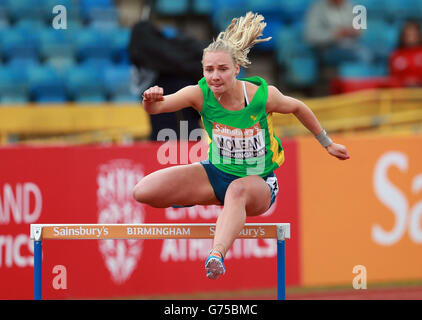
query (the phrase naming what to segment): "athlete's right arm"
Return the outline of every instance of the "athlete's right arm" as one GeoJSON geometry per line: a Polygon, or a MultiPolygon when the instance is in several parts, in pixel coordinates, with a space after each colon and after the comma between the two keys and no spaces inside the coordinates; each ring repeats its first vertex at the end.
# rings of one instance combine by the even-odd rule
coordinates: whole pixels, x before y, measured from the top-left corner
{"type": "Polygon", "coordinates": [[[146,90],[143,94],[143,101],[142,103],[145,110],[150,114],[157,114],[162,113],[173,112],[177,111],[186,107],[194,107],[199,113],[202,109],[202,92],[198,85],[192,85],[183,88],[176,92],[172,94],[168,95],[164,95],[163,88],[156,86],[150,88],[146,90]]]}

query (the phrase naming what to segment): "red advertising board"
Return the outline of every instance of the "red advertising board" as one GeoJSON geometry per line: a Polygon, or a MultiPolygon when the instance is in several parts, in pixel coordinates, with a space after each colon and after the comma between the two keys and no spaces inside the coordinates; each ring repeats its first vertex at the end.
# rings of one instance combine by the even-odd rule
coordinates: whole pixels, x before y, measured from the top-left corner
{"type": "MultiPolygon", "coordinates": [[[[132,195],[133,186],[144,176],[154,171],[171,165],[184,164],[199,160],[192,156],[186,157],[186,146],[175,144],[165,150],[160,143],[142,143],[129,146],[41,147],[13,147],[0,149],[0,299],[33,299],[33,244],[29,237],[29,224],[37,223],[214,223],[221,210],[221,206],[198,206],[187,208],[174,208],[156,209],[134,201],[132,195]],[[172,160],[168,164],[163,159],[172,160]]],[[[212,243],[210,239],[118,240],[43,240],[43,299],[85,298],[105,298],[139,296],[265,288],[276,287],[276,242],[272,239],[237,239],[226,259],[227,273],[217,281],[206,279],[204,264],[212,243]]],[[[247,222],[291,222],[291,239],[286,241],[286,285],[300,285],[298,196],[297,161],[297,144],[290,140],[283,143],[286,153],[286,163],[275,172],[279,180],[280,190],[276,202],[268,212],[260,217],[248,218],[247,222]]],[[[188,150],[198,151],[193,144],[188,150]]]]}

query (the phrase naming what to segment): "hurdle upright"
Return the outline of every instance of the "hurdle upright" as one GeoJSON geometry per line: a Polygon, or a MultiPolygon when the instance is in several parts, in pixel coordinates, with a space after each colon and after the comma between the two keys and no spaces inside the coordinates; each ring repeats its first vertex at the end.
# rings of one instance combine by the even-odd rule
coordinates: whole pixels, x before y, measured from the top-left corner
{"type": "MultiPolygon", "coordinates": [[[[30,237],[34,242],[34,300],[42,300],[42,240],[64,240],[91,239],[95,240],[112,239],[207,239],[214,238],[215,230],[215,224],[202,224],[30,224],[30,237]]],[[[286,300],[285,269],[285,240],[290,238],[290,223],[247,223],[239,234],[237,238],[260,239],[277,239],[277,300],[286,300]]]]}

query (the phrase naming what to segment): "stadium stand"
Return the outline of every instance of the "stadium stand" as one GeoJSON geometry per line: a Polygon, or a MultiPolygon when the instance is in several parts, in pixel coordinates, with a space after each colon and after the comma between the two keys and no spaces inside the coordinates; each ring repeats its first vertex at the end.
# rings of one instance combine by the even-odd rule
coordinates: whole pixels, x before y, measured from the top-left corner
{"type": "Polygon", "coordinates": [[[198,15],[210,15],[213,9],[213,6],[214,0],[193,0],[192,7],[193,14],[198,15]]]}
{"type": "Polygon", "coordinates": [[[59,3],[54,0],[16,0],[0,0],[0,70],[1,78],[0,103],[9,103],[36,102],[41,104],[74,101],[90,101],[94,102],[111,101],[136,101],[136,95],[127,90],[123,94],[105,83],[101,76],[105,71],[98,72],[99,69],[113,65],[118,72],[109,72],[109,78],[116,76],[116,80],[108,79],[109,83],[116,83],[121,80],[130,81],[130,71],[127,50],[130,33],[129,28],[121,26],[118,19],[118,9],[113,0],[64,0],[59,2],[66,10],[66,29],[54,29],[52,20],[59,12],[53,14],[53,7],[59,3]],[[13,89],[9,83],[13,83],[13,89]]]}
{"type": "Polygon", "coordinates": [[[59,73],[54,67],[48,65],[40,64],[33,64],[27,68],[27,79],[30,89],[30,99],[36,102],[40,103],[59,102],[63,102],[67,101],[66,89],[63,77],[59,73]]]}
{"type": "MultiPolygon", "coordinates": [[[[108,106],[139,105],[139,94],[131,90],[131,67],[127,50],[131,31],[129,22],[122,20],[131,0],[61,0],[60,4],[67,10],[67,29],[55,29],[52,23],[58,14],[51,9],[59,3],[55,0],[0,0],[0,109],[16,108],[21,109],[27,104],[30,108],[46,106],[61,108],[67,104],[87,109],[93,106],[100,112],[102,103],[108,106]]],[[[321,86],[320,77],[325,71],[312,47],[306,41],[304,35],[304,19],[309,8],[316,0],[142,0],[135,3],[143,6],[149,3],[159,19],[176,21],[178,26],[188,25],[190,21],[200,22],[199,26],[211,27],[210,40],[234,18],[251,10],[264,14],[267,24],[263,37],[272,37],[272,41],[259,44],[251,53],[257,57],[263,53],[265,63],[273,74],[273,80],[285,93],[308,97],[318,116],[329,123],[334,131],[355,126],[365,127],[367,122],[381,131],[383,121],[394,123],[401,128],[410,128],[409,119],[420,119],[419,111],[403,109],[408,114],[400,114],[395,110],[380,117],[379,110],[372,105],[372,114],[362,114],[362,108],[355,108],[353,115],[340,106],[335,114],[339,122],[324,116],[324,108],[319,105],[327,102],[335,110],[333,99],[342,105],[343,101],[365,104],[360,100],[355,100],[348,94],[356,94],[363,100],[379,91],[377,106],[389,101],[395,106],[397,94],[405,95],[400,88],[402,84],[389,74],[389,56],[397,46],[401,29],[407,19],[414,19],[422,25],[422,0],[350,0],[354,4],[364,5],[368,13],[367,29],[362,31],[361,43],[374,54],[376,60],[371,63],[344,62],[339,65],[336,74],[327,85],[328,93],[337,96],[317,99],[306,89],[321,86]],[[390,89],[394,93],[385,93],[390,89]]],[[[277,119],[276,123],[284,136],[304,133],[296,131],[291,124],[277,119]]],[[[410,89],[416,100],[409,101],[401,100],[402,105],[418,106],[422,98],[416,94],[418,89],[410,89]]],[[[176,28],[163,25],[162,31],[170,38],[177,32],[176,28]]],[[[241,77],[248,76],[250,71],[242,69],[241,77]]],[[[148,128],[148,118],[142,118],[143,125],[148,128]]],[[[134,133],[145,131],[133,129],[134,133]]]]}
{"type": "MultiPolygon", "coordinates": [[[[107,59],[114,64],[128,65],[127,46],[131,31],[119,21],[119,9],[114,0],[64,0],[59,3],[66,8],[68,20],[66,32],[52,28],[51,23],[55,15],[51,9],[58,3],[53,0],[17,0],[0,0],[0,22],[1,68],[5,68],[13,59],[29,59],[56,68],[59,73],[71,65],[78,65],[86,60],[97,59],[107,59]]],[[[304,17],[313,0],[287,0],[283,1],[269,0],[156,0],[150,2],[159,17],[175,17],[187,20],[196,16],[206,16],[211,22],[215,32],[219,31],[235,17],[250,10],[264,14],[268,25],[264,32],[264,37],[271,36],[274,40],[257,45],[257,51],[272,52],[274,68],[280,74],[274,78],[280,80],[289,89],[295,90],[315,84],[321,71],[316,56],[303,37],[303,29],[304,17]]],[[[397,44],[400,28],[405,20],[411,18],[422,20],[422,0],[386,0],[382,6],[380,0],[364,0],[363,4],[369,13],[368,29],[364,31],[360,41],[376,55],[376,67],[342,65],[339,69],[337,83],[342,80],[348,81],[354,78],[376,78],[388,76],[387,64],[389,55],[397,44]]],[[[111,99],[113,93],[105,92],[106,99],[111,99]]],[[[133,95],[127,98],[134,102],[133,95]]],[[[68,101],[72,101],[72,96],[67,96],[68,101]]],[[[331,92],[339,89],[338,85],[331,92]]]]}
{"type": "Polygon", "coordinates": [[[3,104],[20,103],[24,103],[29,101],[29,90],[24,74],[20,71],[20,67],[14,64],[10,64],[1,68],[0,69],[0,102],[3,104]]]}
{"type": "Polygon", "coordinates": [[[157,0],[155,5],[155,9],[159,15],[167,15],[172,16],[186,14],[189,10],[189,1],[187,0],[181,0],[177,1],[169,0],[157,0]]]}

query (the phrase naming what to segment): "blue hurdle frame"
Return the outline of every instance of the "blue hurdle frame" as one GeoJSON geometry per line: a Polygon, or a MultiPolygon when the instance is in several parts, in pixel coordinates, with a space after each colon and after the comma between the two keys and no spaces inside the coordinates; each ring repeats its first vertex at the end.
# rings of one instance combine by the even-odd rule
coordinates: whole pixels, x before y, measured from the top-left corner
{"type": "Polygon", "coordinates": [[[285,240],[278,240],[277,238],[277,299],[280,300],[286,300],[286,286],[285,275],[286,271],[285,264],[285,240]]]}
{"type": "Polygon", "coordinates": [[[42,300],[42,241],[38,240],[34,240],[34,300],[42,300]]]}

